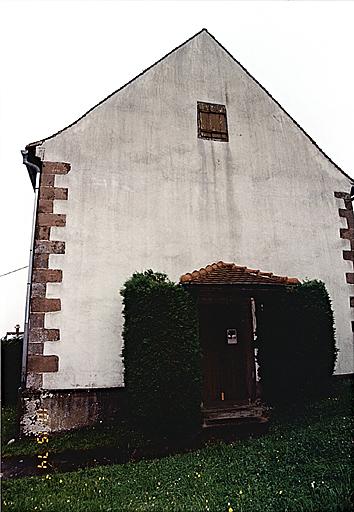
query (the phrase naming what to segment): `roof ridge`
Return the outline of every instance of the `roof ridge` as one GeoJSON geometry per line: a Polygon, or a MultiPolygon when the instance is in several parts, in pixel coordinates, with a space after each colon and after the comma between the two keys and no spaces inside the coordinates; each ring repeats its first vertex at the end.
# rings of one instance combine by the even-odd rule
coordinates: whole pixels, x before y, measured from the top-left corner
{"type": "Polygon", "coordinates": [[[25,147],[33,146],[41,144],[45,141],[53,138],[76,124],[80,121],[96,108],[114,95],[122,90],[162,61],[170,55],[191,41],[196,37],[202,33],[205,32],[220,46],[233,61],[237,63],[246,74],[264,91],[293,122],[319,151],[326,159],[330,161],[332,165],[351,181],[351,183],[354,183],[354,178],[352,178],[326,154],[312,138],[302,127],[268,91],[232,54],[216,39],[214,35],[209,32],[207,28],[203,28],[159,59],[122,86],[107,96],[91,108],[75,121],[71,123],[67,126],[51,135],[38,141],[30,143],[25,147]]]}
{"type": "Polygon", "coordinates": [[[25,148],[42,144],[44,141],[49,140],[55,137],[73,126],[79,122],[95,109],[105,102],[110,98],[122,90],[151,69],[169,56],[173,53],[178,50],[182,47],[187,44],[203,32],[207,32],[209,36],[213,38],[209,31],[205,28],[203,28],[185,41],[179,45],[174,48],[152,64],[146,68],[123,85],[108,95],[88,110],[81,116],[77,119],[65,127],[60,130],[49,136],[34,142],[28,144],[25,148]]]}
{"type": "Polygon", "coordinates": [[[305,130],[287,111],[269,92],[240,62],[211,34],[207,29],[206,31],[209,35],[231,58],[235,62],[239,65],[248,76],[269,96],[277,105],[291,120],[310,141],[330,163],[353,183],[354,183],[354,178],[352,178],[338,165],[326,154],[316,142],[305,130]]]}

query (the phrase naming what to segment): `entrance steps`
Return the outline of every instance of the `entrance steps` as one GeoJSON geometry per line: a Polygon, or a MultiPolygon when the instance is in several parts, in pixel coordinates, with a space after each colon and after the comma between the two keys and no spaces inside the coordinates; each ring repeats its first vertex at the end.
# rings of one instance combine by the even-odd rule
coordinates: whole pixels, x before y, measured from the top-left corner
{"type": "Polygon", "coordinates": [[[248,404],[228,404],[202,408],[203,421],[202,428],[209,428],[244,425],[247,424],[267,424],[269,417],[269,409],[259,401],[248,404]]]}

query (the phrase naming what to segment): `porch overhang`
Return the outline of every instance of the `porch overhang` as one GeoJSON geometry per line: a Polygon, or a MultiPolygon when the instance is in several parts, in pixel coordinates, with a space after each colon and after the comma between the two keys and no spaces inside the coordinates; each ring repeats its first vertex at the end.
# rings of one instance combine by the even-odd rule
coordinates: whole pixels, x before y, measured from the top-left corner
{"type": "Polygon", "coordinates": [[[250,288],[255,286],[270,287],[284,286],[298,284],[301,282],[296,278],[285,276],[279,276],[269,272],[263,272],[259,270],[251,269],[245,266],[241,266],[234,263],[226,263],[221,261],[214,263],[205,267],[201,268],[190,273],[183,274],[180,278],[180,283],[184,285],[195,286],[211,286],[215,287],[227,285],[236,285],[241,288],[250,288]]]}

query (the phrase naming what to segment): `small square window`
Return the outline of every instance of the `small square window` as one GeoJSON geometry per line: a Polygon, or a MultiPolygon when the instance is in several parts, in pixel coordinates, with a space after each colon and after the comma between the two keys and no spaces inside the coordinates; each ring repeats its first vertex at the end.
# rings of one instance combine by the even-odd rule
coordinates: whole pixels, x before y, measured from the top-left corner
{"type": "Polygon", "coordinates": [[[197,102],[197,112],[198,138],[220,141],[228,142],[228,131],[227,124],[226,107],[223,105],[200,102],[197,102]]]}

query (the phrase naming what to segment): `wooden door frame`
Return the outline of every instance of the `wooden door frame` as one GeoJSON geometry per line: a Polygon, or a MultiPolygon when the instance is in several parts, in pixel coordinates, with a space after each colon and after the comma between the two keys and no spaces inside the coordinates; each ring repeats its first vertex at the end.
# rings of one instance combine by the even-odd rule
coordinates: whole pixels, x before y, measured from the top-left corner
{"type": "MultiPolygon", "coordinates": [[[[198,312],[199,322],[202,322],[201,306],[206,304],[211,306],[216,305],[225,304],[234,306],[236,310],[238,304],[243,303],[249,316],[248,321],[250,328],[250,334],[247,338],[245,349],[245,358],[242,364],[244,365],[245,373],[245,387],[247,396],[245,400],[249,403],[254,401],[256,397],[256,372],[253,342],[252,315],[251,306],[251,295],[246,294],[230,293],[230,289],[225,289],[225,295],[219,293],[214,296],[213,290],[206,290],[206,287],[203,287],[203,293],[198,295],[198,312]]],[[[200,338],[200,342],[202,345],[202,341],[200,338]]]]}
{"type": "MultiPolygon", "coordinates": [[[[251,298],[255,299],[256,309],[256,317],[261,303],[267,302],[284,293],[286,285],[282,284],[254,284],[250,285],[238,284],[228,284],[194,284],[182,285],[195,299],[198,309],[198,317],[200,322],[199,306],[202,304],[223,304],[233,302],[234,300],[247,299],[250,305],[249,310],[250,315],[252,315],[251,308],[251,298]]],[[[255,354],[253,344],[253,335],[247,352],[248,356],[245,361],[247,374],[246,383],[250,403],[260,396],[261,392],[256,377],[256,367],[255,354]]]]}

